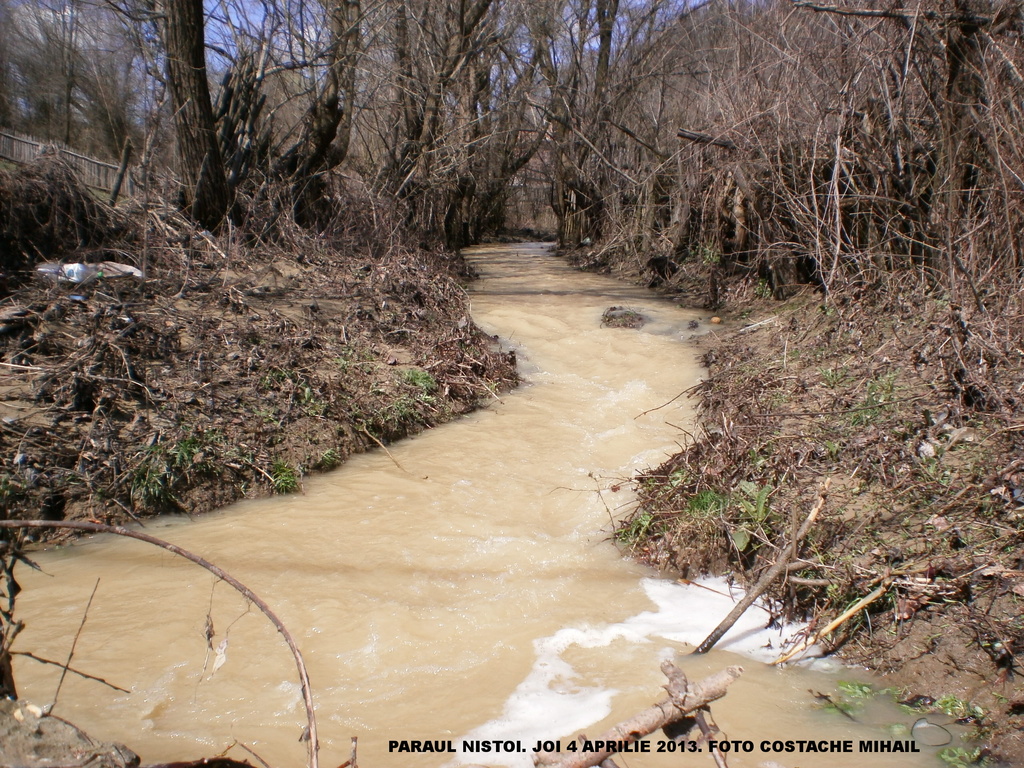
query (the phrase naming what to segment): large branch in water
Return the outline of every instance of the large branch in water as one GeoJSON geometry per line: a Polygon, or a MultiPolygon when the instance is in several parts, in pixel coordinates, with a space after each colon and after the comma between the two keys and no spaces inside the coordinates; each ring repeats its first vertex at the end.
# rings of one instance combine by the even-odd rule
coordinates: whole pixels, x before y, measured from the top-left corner
{"type": "MultiPolygon", "coordinates": [[[[637,741],[659,729],[684,718],[693,712],[724,696],[729,685],[739,677],[743,670],[738,666],[732,666],[693,685],[689,684],[684,673],[671,662],[666,662],[660,667],[669,679],[669,683],[665,687],[669,695],[667,699],[661,701],[630,719],[617,725],[593,741],[631,743],[637,741]]],[[[588,768],[599,765],[614,753],[614,749],[603,749],[599,751],[574,753],[566,755],[558,753],[539,753],[535,758],[535,763],[543,768],[588,768]]]]}

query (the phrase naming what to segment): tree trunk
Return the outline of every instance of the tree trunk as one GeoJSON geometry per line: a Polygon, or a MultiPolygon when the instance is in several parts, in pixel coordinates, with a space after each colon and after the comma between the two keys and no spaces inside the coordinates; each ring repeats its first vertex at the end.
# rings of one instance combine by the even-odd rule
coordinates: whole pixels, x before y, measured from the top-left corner
{"type": "Polygon", "coordinates": [[[216,137],[205,60],[203,0],[169,0],[165,4],[166,23],[165,36],[167,80],[172,101],[177,142],[178,168],[184,187],[184,207],[199,224],[210,230],[216,229],[224,218],[232,199],[216,137]]]}
{"type": "Polygon", "coordinates": [[[360,42],[362,9],[359,0],[336,0],[326,5],[327,21],[331,30],[331,44],[326,56],[327,65],[321,89],[314,96],[305,116],[301,138],[284,155],[277,165],[278,173],[291,179],[294,194],[296,218],[301,222],[310,222],[315,216],[316,203],[324,191],[320,174],[341,164],[347,155],[351,135],[356,83],[356,67],[360,42]]]}

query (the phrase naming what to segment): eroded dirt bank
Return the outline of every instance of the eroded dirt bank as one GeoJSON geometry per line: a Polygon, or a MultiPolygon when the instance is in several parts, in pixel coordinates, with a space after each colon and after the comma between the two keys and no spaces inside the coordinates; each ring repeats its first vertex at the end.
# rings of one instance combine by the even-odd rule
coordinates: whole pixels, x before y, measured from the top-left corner
{"type": "Polygon", "coordinates": [[[327,224],[318,231],[296,227],[278,200],[248,200],[236,223],[215,236],[194,227],[171,209],[114,211],[96,203],[64,168],[52,163],[0,175],[0,201],[4,208],[3,292],[0,296],[0,507],[8,517],[120,521],[167,512],[197,514],[245,496],[299,491],[306,473],[333,468],[348,456],[461,414],[515,381],[514,361],[473,325],[460,281],[469,276],[458,256],[426,247],[403,230],[398,214],[357,184],[336,180],[327,224]],[[146,272],[146,280],[100,278],[84,283],[50,280],[32,271],[44,256],[68,263],[126,262],[146,272]]]}
{"type": "MultiPolygon", "coordinates": [[[[787,575],[770,589],[780,615],[811,618],[813,632],[853,607],[858,609],[823,638],[826,647],[850,661],[886,674],[898,697],[921,710],[977,721],[977,749],[947,754],[952,765],[1024,763],[1024,694],[1017,655],[1024,646],[1024,564],[1022,442],[1019,411],[1024,378],[1021,317],[991,314],[973,303],[960,304],[915,285],[851,286],[826,296],[810,287],[782,302],[769,299],[755,278],[734,276],[721,284],[725,324],[701,346],[708,377],[694,391],[701,427],[674,457],[636,479],[643,503],[617,534],[637,558],[682,574],[731,573],[744,584],[754,584],[813,504],[823,480],[831,478],[827,504],[787,575]]],[[[667,288],[693,302],[707,283],[708,265],[689,266],[670,278],[667,288]]],[[[604,266],[646,282],[659,278],[612,261],[604,266]]]]}

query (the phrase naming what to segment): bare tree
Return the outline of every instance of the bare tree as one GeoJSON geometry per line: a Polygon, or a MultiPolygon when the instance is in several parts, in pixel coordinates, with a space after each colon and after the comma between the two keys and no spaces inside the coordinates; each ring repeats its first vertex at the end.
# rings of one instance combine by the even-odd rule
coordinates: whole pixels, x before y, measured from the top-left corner
{"type": "Polygon", "coordinates": [[[447,2],[441,5],[409,0],[402,0],[396,5],[393,23],[394,92],[397,100],[396,128],[386,161],[379,172],[384,186],[410,205],[411,217],[429,229],[443,233],[448,206],[447,193],[466,194],[472,179],[455,171],[450,154],[438,150],[452,124],[456,104],[485,36],[493,0],[474,0],[470,2],[447,2]]]}
{"type": "Polygon", "coordinates": [[[321,174],[341,164],[347,155],[355,106],[356,76],[360,39],[362,12],[359,0],[332,0],[325,5],[328,35],[322,60],[324,72],[319,82],[314,84],[312,97],[302,123],[299,139],[283,152],[276,165],[277,172],[292,180],[298,219],[306,219],[318,196],[322,193],[321,174]]]}
{"type": "Polygon", "coordinates": [[[376,19],[369,39],[375,47],[366,56],[375,65],[363,88],[376,97],[371,106],[359,112],[356,124],[357,165],[406,204],[411,222],[456,247],[473,241],[502,226],[507,195],[516,175],[541,147],[547,132],[546,118],[535,102],[544,98],[538,68],[539,50],[545,42],[532,36],[529,25],[533,15],[530,4],[521,2],[429,3],[404,0],[376,19]]]}
{"type": "Polygon", "coordinates": [[[231,195],[216,134],[208,81],[205,54],[205,19],[202,0],[168,0],[163,7],[165,18],[166,77],[171,97],[177,141],[178,167],[182,182],[185,206],[195,220],[208,229],[216,229],[228,211],[231,195]]]}
{"type": "Polygon", "coordinates": [[[10,31],[13,27],[12,14],[7,0],[0,0],[0,125],[12,125],[13,110],[12,106],[13,94],[11,51],[11,38],[10,31]]]}

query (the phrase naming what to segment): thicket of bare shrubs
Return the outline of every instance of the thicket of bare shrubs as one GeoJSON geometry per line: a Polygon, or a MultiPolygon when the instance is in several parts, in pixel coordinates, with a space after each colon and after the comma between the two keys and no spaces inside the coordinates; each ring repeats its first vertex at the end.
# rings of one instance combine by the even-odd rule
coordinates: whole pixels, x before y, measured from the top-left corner
{"type": "MultiPolygon", "coordinates": [[[[1017,3],[958,2],[889,9],[861,3],[832,8],[805,3],[703,8],[679,23],[687,38],[676,43],[690,52],[690,74],[673,79],[672,121],[647,143],[665,142],[671,129],[687,128],[679,152],[660,158],[620,138],[622,163],[641,184],[632,187],[615,178],[619,193],[605,200],[602,248],[591,248],[590,260],[607,259],[613,252],[640,268],[658,255],[711,281],[705,300],[718,303],[715,278],[736,272],[749,274],[780,296],[807,282],[834,291],[852,282],[876,285],[913,282],[984,312],[1018,307],[1024,165],[1021,155],[1021,12],[1017,3]]],[[[607,167],[593,177],[607,178],[607,167]]]]}

